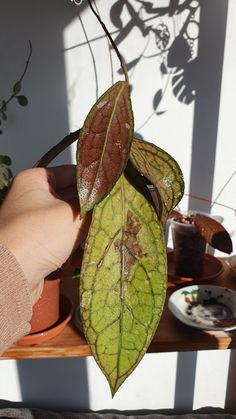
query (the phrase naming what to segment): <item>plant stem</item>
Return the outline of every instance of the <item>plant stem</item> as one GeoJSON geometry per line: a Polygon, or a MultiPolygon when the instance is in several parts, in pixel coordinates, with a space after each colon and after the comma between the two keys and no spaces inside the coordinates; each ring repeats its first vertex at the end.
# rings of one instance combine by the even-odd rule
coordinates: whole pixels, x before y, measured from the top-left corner
{"type": "MultiPolygon", "coordinates": [[[[59,143],[54,146],[37,161],[33,166],[34,167],[45,167],[57,156],[78,139],[81,129],[78,129],[78,130],[71,133],[62,139],[59,143]]],[[[236,208],[214,201],[211,200],[207,198],[195,195],[185,193],[184,195],[192,198],[198,200],[206,202],[212,203],[215,205],[221,206],[236,212],[236,208]]]]}
{"type": "MultiPolygon", "coordinates": [[[[112,58],[111,49],[110,50],[109,40],[106,35],[106,40],[108,44],[109,57],[110,61],[111,73],[111,82],[113,86],[114,83],[114,74],[112,58]]],[[[98,8],[96,4],[96,1],[95,0],[93,1],[94,7],[95,8],[98,15],[100,16],[98,8]]]]}
{"type": "Polygon", "coordinates": [[[94,8],[90,0],[87,0],[90,7],[92,11],[96,17],[102,27],[110,42],[113,47],[120,62],[121,67],[124,73],[125,79],[127,83],[129,83],[129,79],[127,69],[124,61],[123,58],[120,53],[108,30],[105,25],[101,19],[99,15],[94,8]]]}
{"type": "Polygon", "coordinates": [[[27,60],[25,66],[24,70],[21,77],[20,77],[19,81],[21,82],[23,79],[27,71],[30,61],[32,53],[32,44],[30,40],[29,41],[29,52],[27,60]]]}
{"type": "Polygon", "coordinates": [[[62,139],[59,143],[54,146],[41,157],[33,166],[34,167],[45,167],[58,155],[78,139],[81,129],[71,133],[62,139]]]}
{"type": "Polygon", "coordinates": [[[233,211],[236,212],[236,208],[234,208],[230,206],[214,201],[211,200],[207,198],[185,193],[184,195],[190,197],[190,198],[206,202],[216,205],[224,207],[233,211]]]}

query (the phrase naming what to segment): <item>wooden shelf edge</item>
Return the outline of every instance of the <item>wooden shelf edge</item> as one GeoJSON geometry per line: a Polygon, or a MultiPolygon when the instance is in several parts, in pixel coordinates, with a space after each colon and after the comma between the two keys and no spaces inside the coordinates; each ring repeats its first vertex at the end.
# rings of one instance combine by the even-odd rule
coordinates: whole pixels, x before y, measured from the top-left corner
{"type": "MultiPolygon", "coordinates": [[[[165,307],[155,336],[147,352],[151,353],[158,352],[179,352],[207,350],[236,349],[236,331],[227,333],[223,332],[207,332],[191,328],[180,323],[169,311],[167,307],[167,302],[170,295],[176,288],[170,281],[165,307]]],[[[51,358],[76,358],[90,356],[91,353],[84,337],[77,329],[72,320],[58,336],[46,342],[39,345],[27,346],[12,346],[4,353],[0,359],[28,359],[51,358]]],[[[226,268],[224,272],[218,277],[211,281],[211,284],[219,285],[236,290],[236,281],[231,278],[226,268]]],[[[78,294],[70,289],[76,286],[75,282],[66,280],[65,285],[65,291],[69,292],[69,297],[78,294]]]]}

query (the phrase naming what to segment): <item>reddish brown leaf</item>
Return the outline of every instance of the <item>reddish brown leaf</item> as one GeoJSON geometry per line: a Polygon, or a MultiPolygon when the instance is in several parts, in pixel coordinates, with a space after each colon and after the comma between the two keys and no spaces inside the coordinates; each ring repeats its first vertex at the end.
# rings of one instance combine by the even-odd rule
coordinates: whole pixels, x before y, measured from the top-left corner
{"type": "Polygon", "coordinates": [[[232,251],[232,242],[229,234],[221,224],[215,220],[207,216],[198,214],[194,218],[194,222],[196,227],[199,232],[211,246],[223,252],[230,254],[232,251]]]}
{"type": "Polygon", "coordinates": [[[94,207],[94,205],[102,200],[111,190],[113,186],[123,171],[128,159],[131,143],[133,136],[133,118],[129,93],[129,86],[127,82],[119,81],[102,95],[90,111],[86,119],[79,138],[77,155],[78,185],[78,189],[82,215],[94,207]]]}
{"type": "Polygon", "coordinates": [[[183,216],[182,215],[179,211],[175,210],[172,210],[168,216],[168,218],[173,218],[177,221],[182,221],[183,216]]]}

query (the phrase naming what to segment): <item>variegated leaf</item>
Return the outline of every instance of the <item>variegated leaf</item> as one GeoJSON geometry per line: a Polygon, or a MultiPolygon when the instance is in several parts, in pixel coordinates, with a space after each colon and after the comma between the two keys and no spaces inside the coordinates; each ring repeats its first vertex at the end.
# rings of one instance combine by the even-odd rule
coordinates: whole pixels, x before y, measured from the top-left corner
{"type": "Polygon", "coordinates": [[[171,211],[178,203],[183,196],[184,186],[183,176],[180,168],[177,162],[165,151],[151,143],[141,140],[134,139],[131,146],[130,158],[137,170],[145,176],[156,189],[157,195],[159,202],[159,215],[163,224],[165,224],[168,215],[171,211]]]}
{"type": "Polygon", "coordinates": [[[125,176],[121,175],[110,194],[94,208],[92,222],[86,244],[81,273],[80,292],[81,315],[85,334],[93,355],[98,364],[108,380],[113,395],[135,368],[147,350],[155,332],[162,312],[165,296],[167,279],[166,256],[163,228],[151,203],[129,182],[125,176]]]}

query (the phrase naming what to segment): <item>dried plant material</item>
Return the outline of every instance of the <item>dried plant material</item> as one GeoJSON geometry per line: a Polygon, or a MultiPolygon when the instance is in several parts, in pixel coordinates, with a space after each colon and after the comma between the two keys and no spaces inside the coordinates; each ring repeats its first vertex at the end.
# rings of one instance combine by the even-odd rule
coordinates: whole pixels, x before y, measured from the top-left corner
{"type": "Polygon", "coordinates": [[[221,224],[212,218],[201,214],[197,214],[194,218],[194,222],[196,227],[199,232],[211,246],[223,252],[230,254],[232,251],[232,242],[229,234],[221,224]]]}

